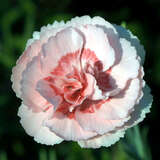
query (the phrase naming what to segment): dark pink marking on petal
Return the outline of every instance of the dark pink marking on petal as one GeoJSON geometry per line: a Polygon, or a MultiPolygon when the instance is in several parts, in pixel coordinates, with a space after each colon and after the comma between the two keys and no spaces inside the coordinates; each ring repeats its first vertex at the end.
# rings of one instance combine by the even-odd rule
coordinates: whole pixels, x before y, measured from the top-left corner
{"type": "Polygon", "coordinates": [[[107,70],[108,71],[103,72],[103,66],[102,62],[98,60],[95,53],[89,49],[83,49],[81,55],[79,50],[73,53],[69,53],[64,56],[60,59],[56,68],[51,72],[51,75],[43,79],[48,82],[49,86],[53,89],[56,95],[61,97],[62,100],[60,104],[56,108],[56,112],[60,112],[67,116],[69,119],[75,118],[75,112],[77,108],[80,108],[80,111],[84,113],[94,113],[95,111],[95,106],[97,110],[101,105],[107,101],[101,100],[96,100],[88,99],[88,97],[92,95],[94,92],[94,83],[97,83],[98,87],[104,92],[108,91],[111,88],[108,77],[110,72],[111,72],[111,69],[107,70]],[[96,80],[97,82],[94,81],[96,80]]]}
{"type": "Polygon", "coordinates": [[[103,104],[107,102],[111,101],[111,98],[106,99],[108,100],[103,100],[99,102],[99,103],[95,105],[96,109],[100,109],[100,108],[102,105],[103,104]]]}
{"type": "Polygon", "coordinates": [[[70,119],[75,119],[75,110],[71,112],[69,112],[67,113],[67,117],[70,119]]]}
{"type": "Polygon", "coordinates": [[[88,107],[83,110],[80,110],[84,113],[94,113],[95,112],[93,106],[89,106],[91,107],[88,107]]]}
{"type": "Polygon", "coordinates": [[[65,76],[70,73],[74,72],[74,68],[78,69],[78,67],[76,66],[78,66],[80,62],[79,57],[80,59],[79,55],[80,57],[80,52],[79,50],[74,53],[69,53],[65,56],[64,56],[59,60],[58,65],[51,73],[52,74],[55,76],[65,76]]]}
{"type": "Polygon", "coordinates": [[[107,74],[111,73],[112,69],[113,68],[109,68],[106,72],[107,74]]]}

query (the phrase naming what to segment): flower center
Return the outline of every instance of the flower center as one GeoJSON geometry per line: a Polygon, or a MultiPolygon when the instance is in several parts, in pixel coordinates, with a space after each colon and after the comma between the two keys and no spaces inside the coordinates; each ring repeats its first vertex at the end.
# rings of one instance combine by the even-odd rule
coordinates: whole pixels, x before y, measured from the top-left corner
{"type": "Polygon", "coordinates": [[[88,49],[84,49],[81,58],[80,60],[79,51],[73,53],[69,53],[65,56],[60,59],[58,64],[56,68],[50,72],[50,76],[43,79],[41,85],[38,90],[41,95],[46,98],[46,100],[54,106],[54,110],[61,112],[68,116],[73,119],[76,108],[78,108],[85,113],[94,113],[94,108],[93,106],[97,104],[104,99],[108,98],[105,94],[109,87],[110,89],[108,77],[108,73],[102,71],[103,67],[101,62],[97,59],[94,53],[88,49]]]}
{"type": "Polygon", "coordinates": [[[82,86],[81,82],[74,80],[76,81],[72,82],[65,83],[63,89],[64,87],[64,99],[69,103],[73,105],[73,106],[78,105],[82,102],[83,98],[82,94],[83,90],[83,86],[82,86]]]}

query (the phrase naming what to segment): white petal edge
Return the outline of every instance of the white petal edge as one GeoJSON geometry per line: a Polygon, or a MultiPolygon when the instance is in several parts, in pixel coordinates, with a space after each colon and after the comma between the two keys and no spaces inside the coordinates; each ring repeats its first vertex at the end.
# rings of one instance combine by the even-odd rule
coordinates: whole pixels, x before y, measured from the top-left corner
{"type": "Polygon", "coordinates": [[[145,51],[143,45],[141,45],[139,39],[128,30],[124,28],[121,26],[115,25],[115,24],[113,25],[118,33],[120,38],[123,38],[127,40],[131,43],[131,46],[134,46],[136,49],[138,55],[140,56],[142,65],[144,64],[145,58],[145,51]]]}
{"type": "Polygon", "coordinates": [[[78,144],[83,148],[99,148],[103,146],[106,147],[108,147],[117,142],[120,138],[124,137],[125,132],[122,130],[120,130],[114,133],[109,133],[102,136],[96,137],[88,140],[82,141],[78,141],[78,144]]]}
{"type": "Polygon", "coordinates": [[[51,36],[55,36],[57,32],[58,32],[67,27],[78,27],[80,25],[92,24],[93,25],[102,25],[106,27],[106,28],[110,28],[113,29],[113,30],[116,34],[117,32],[115,28],[112,24],[108,22],[104,19],[98,16],[96,16],[92,18],[90,16],[86,15],[87,16],[75,17],[71,19],[72,20],[66,22],[65,24],[64,21],[59,21],[61,22],[54,21],[54,23],[53,24],[49,24],[46,26],[41,27],[41,30],[39,32],[37,31],[34,32],[32,38],[27,41],[26,48],[32,44],[35,40],[39,39],[44,35],[48,37],[49,38],[51,36]]]}
{"type": "Polygon", "coordinates": [[[134,112],[131,113],[131,119],[124,125],[128,128],[132,127],[132,126],[136,125],[142,121],[143,121],[143,120],[146,116],[147,113],[149,113],[152,105],[153,100],[153,96],[150,93],[150,89],[146,84],[145,87],[143,89],[143,94],[144,94],[142,98],[139,103],[139,104],[136,105],[135,108],[134,112]]]}
{"type": "Polygon", "coordinates": [[[48,112],[43,112],[35,113],[28,109],[28,107],[23,104],[22,104],[19,109],[18,111],[18,115],[21,119],[20,122],[23,127],[27,133],[29,135],[34,137],[35,138],[33,139],[39,143],[48,145],[52,145],[61,143],[63,140],[63,139],[59,137],[48,129],[47,127],[43,126],[42,125],[43,120],[48,117],[51,112],[51,110],[46,111],[48,112]]]}
{"type": "Polygon", "coordinates": [[[18,59],[15,66],[13,67],[12,72],[11,79],[12,83],[12,87],[16,94],[16,96],[20,98],[21,96],[21,86],[20,82],[22,78],[22,74],[26,67],[28,63],[32,60],[35,55],[36,57],[39,52],[41,48],[41,43],[43,43],[39,40],[40,41],[33,41],[35,42],[31,45],[33,46],[28,47],[18,59]]]}
{"type": "Polygon", "coordinates": [[[64,115],[60,112],[55,112],[53,118],[49,119],[44,121],[43,125],[49,127],[51,131],[55,132],[58,136],[62,137],[63,139],[68,141],[69,140],[75,141],[87,139],[94,137],[98,135],[96,132],[92,132],[84,130],[82,128],[79,124],[75,119],[71,119],[64,115]]]}
{"type": "MultiPolygon", "coordinates": [[[[118,64],[113,67],[110,73],[110,78],[111,76],[110,83],[111,85],[113,82],[112,78],[113,79],[116,81],[116,84],[119,90],[123,89],[125,87],[128,80],[133,79],[137,77],[139,73],[140,63],[139,65],[139,60],[137,58],[137,52],[135,47],[131,46],[131,43],[125,39],[123,38],[121,38],[120,41],[122,48],[123,52],[121,60],[118,64]]],[[[114,87],[114,84],[113,85],[114,87]]]]}

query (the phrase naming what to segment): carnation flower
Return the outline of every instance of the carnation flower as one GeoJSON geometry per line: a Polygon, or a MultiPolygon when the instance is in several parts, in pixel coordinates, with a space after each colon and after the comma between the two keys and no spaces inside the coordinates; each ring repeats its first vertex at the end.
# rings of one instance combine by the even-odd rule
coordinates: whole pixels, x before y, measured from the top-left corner
{"type": "Polygon", "coordinates": [[[143,79],[144,74],[143,67],[145,52],[137,37],[133,36],[131,32],[119,26],[111,24],[100,17],[91,18],[88,16],[74,18],[66,23],[62,22],[54,22],[53,24],[42,27],[40,32],[33,32],[33,38],[28,40],[25,50],[17,62],[12,75],[13,89],[16,93],[17,97],[21,98],[22,102],[17,115],[22,119],[20,121],[25,130],[29,135],[34,137],[34,140],[42,144],[51,145],[57,144],[65,140],[77,141],[81,147],[92,148],[97,148],[103,146],[109,146],[117,141],[124,136],[125,130],[137,124],[142,121],[150,110],[152,99],[149,88],[145,83],[143,79]]]}

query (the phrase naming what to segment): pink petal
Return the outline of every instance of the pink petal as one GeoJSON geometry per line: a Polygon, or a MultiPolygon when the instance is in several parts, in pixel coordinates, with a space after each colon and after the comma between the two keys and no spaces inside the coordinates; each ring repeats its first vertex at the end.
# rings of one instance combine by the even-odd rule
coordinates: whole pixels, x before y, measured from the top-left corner
{"type": "Polygon", "coordinates": [[[92,113],[84,113],[80,111],[76,111],[75,114],[76,112],[76,119],[82,128],[87,131],[94,132],[95,132],[101,135],[111,131],[115,129],[117,127],[123,126],[124,122],[128,121],[129,117],[125,118],[126,119],[112,120],[107,120],[103,118],[96,116],[96,112],[95,111],[92,115],[92,113]]]}
{"type": "Polygon", "coordinates": [[[138,124],[140,122],[145,118],[146,114],[150,112],[150,110],[153,100],[153,98],[150,92],[150,88],[146,85],[143,89],[143,92],[144,94],[142,98],[139,103],[139,105],[138,103],[135,107],[135,109],[131,114],[131,118],[125,125],[126,128],[131,127],[138,124]]]}
{"type": "Polygon", "coordinates": [[[112,81],[115,80],[116,82],[117,88],[121,90],[126,86],[128,80],[135,78],[138,76],[139,72],[140,65],[138,60],[137,57],[137,53],[135,48],[131,46],[131,45],[128,41],[124,39],[120,39],[121,44],[122,48],[122,55],[121,60],[118,64],[113,67],[110,73],[110,83],[116,83],[112,81]]]}
{"type": "Polygon", "coordinates": [[[116,131],[115,132],[106,134],[102,136],[99,136],[92,138],[88,140],[84,140],[78,141],[78,144],[83,148],[98,148],[102,146],[108,147],[109,146],[113,144],[118,141],[121,137],[124,137],[124,130],[138,124],[140,122],[144,119],[146,114],[150,112],[151,105],[153,100],[153,98],[150,93],[150,90],[148,86],[147,86],[143,89],[144,95],[139,104],[135,106],[135,110],[133,111],[131,115],[131,119],[127,122],[121,127],[116,131]]]}
{"type": "Polygon", "coordinates": [[[56,35],[56,37],[51,37],[48,42],[48,43],[43,46],[43,53],[40,52],[40,54],[31,61],[27,66],[27,67],[23,73],[22,84],[22,96],[24,103],[25,104],[33,109],[36,109],[36,111],[39,109],[43,109],[43,108],[46,103],[46,99],[44,98],[36,91],[36,87],[39,80],[49,76],[50,72],[58,65],[58,60],[63,56],[67,54],[81,49],[83,42],[81,35],[78,34],[75,30],[71,28],[67,28],[56,35]]]}
{"type": "Polygon", "coordinates": [[[83,148],[99,148],[103,146],[106,147],[108,147],[117,142],[120,138],[124,137],[124,133],[126,133],[122,130],[123,131],[117,131],[114,133],[110,133],[100,136],[95,137],[88,140],[86,140],[78,141],[78,144],[83,148]]]}
{"type": "Polygon", "coordinates": [[[96,111],[97,115],[98,115],[106,119],[119,119],[124,118],[128,115],[130,110],[136,105],[137,98],[139,97],[139,92],[141,88],[140,84],[140,80],[138,79],[133,79],[128,86],[116,96],[113,97],[108,101],[100,106],[100,108],[96,111]]]}
{"type": "Polygon", "coordinates": [[[114,31],[114,33],[117,33],[116,29],[114,27],[111,23],[108,22],[104,19],[102,17],[96,16],[92,18],[90,16],[86,15],[84,16],[78,17],[78,16],[74,18],[72,18],[70,22],[69,20],[66,25],[69,26],[77,27],[77,29],[80,25],[84,25],[84,26],[89,24],[91,25],[95,25],[96,27],[101,26],[103,26],[107,28],[108,29],[110,29],[114,31]]]}
{"type": "MultiPolygon", "coordinates": [[[[85,27],[81,25],[79,29],[81,30],[85,37],[85,48],[88,49],[89,49],[95,53],[97,57],[103,64],[103,70],[106,70],[110,68],[113,64],[115,60],[115,54],[113,48],[109,45],[108,40],[105,33],[104,33],[102,29],[91,25],[86,25],[85,27]]],[[[84,66],[86,62],[85,63],[85,59],[82,65],[84,66]]]]}
{"type": "Polygon", "coordinates": [[[97,25],[97,27],[103,29],[103,30],[106,35],[108,39],[108,41],[111,46],[114,50],[115,54],[115,60],[114,65],[119,63],[120,59],[121,61],[122,52],[122,48],[120,43],[120,39],[118,34],[115,30],[115,28],[111,27],[109,27],[109,28],[104,25],[97,25]]]}
{"type": "Polygon", "coordinates": [[[44,74],[49,73],[57,66],[60,59],[64,56],[70,53],[73,53],[79,50],[79,54],[83,46],[83,39],[82,35],[72,28],[71,27],[65,29],[60,32],[56,34],[58,35],[50,37],[47,43],[43,45],[43,48],[41,54],[42,54],[41,57],[42,70],[44,74]]]}
{"type": "Polygon", "coordinates": [[[76,120],[77,120],[84,130],[93,131],[94,131],[100,134],[103,134],[113,130],[117,127],[123,126],[124,122],[128,121],[128,114],[129,110],[133,108],[136,102],[137,98],[139,94],[140,85],[139,84],[139,80],[137,79],[133,79],[127,89],[122,91],[120,94],[112,98],[108,101],[100,106],[99,110],[98,108],[94,113],[84,113],[80,111],[81,110],[75,112],[76,116],[76,120]]]}
{"type": "Polygon", "coordinates": [[[115,25],[114,23],[114,27],[118,33],[118,34],[120,38],[124,38],[125,39],[131,43],[131,46],[134,46],[136,49],[137,53],[141,60],[141,62],[139,62],[143,65],[144,64],[145,56],[145,52],[144,48],[141,44],[138,38],[134,35],[128,30],[127,30],[121,26],[115,25]]]}
{"type": "Polygon", "coordinates": [[[11,79],[13,83],[12,87],[13,89],[16,93],[17,97],[20,97],[21,95],[21,86],[20,82],[22,79],[22,73],[25,69],[27,65],[27,63],[29,63],[32,59],[32,58],[38,54],[41,48],[41,41],[36,41],[31,45],[33,46],[30,46],[26,49],[22,55],[18,60],[15,67],[14,67],[12,71],[12,75],[11,79]]]}
{"type": "Polygon", "coordinates": [[[69,118],[63,114],[59,112],[55,112],[53,118],[44,122],[44,125],[48,127],[48,128],[59,136],[66,140],[72,140],[74,141],[88,139],[97,135],[97,133],[83,130],[76,120],[73,118],[69,118]]]}
{"type": "Polygon", "coordinates": [[[62,139],[49,130],[47,127],[43,126],[42,125],[43,121],[50,115],[51,111],[46,112],[34,113],[33,114],[32,110],[29,110],[28,107],[23,104],[19,107],[18,115],[21,119],[20,121],[26,132],[31,136],[33,136],[36,141],[43,144],[52,145],[60,143],[64,140],[62,139]]]}
{"type": "Polygon", "coordinates": [[[38,80],[42,79],[43,76],[41,70],[40,60],[39,56],[35,56],[32,61],[27,65],[27,67],[23,73],[23,75],[21,83],[22,87],[21,92],[22,90],[22,95],[23,103],[28,106],[28,107],[33,109],[35,111],[41,111],[43,110],[45,105],[46,105],[46,99],[41,96],[36,90],[36,85],[38,81],[38,80]]]}
{"type": "Polygon", "coordinates": [[[42,96],[51,104],[53,105],[55,109],[57,108],[62,101],[62,100],[61,96],[57,95],[55,91],[54,93],[54,91],[49,85],[46,81],[42,80],[38,81],[36,88],[36,89],[41,95],[42,96]]]}

